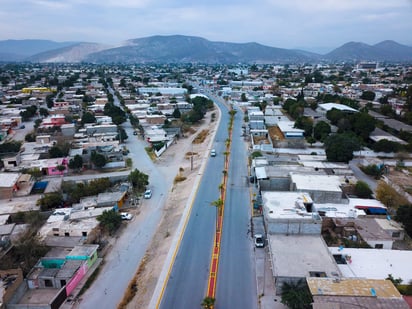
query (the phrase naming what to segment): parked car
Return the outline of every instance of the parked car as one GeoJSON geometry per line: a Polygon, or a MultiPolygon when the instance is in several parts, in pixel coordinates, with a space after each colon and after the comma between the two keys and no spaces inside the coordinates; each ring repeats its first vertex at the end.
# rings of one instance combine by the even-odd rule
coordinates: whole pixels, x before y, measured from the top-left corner
{"type": "Polygon", "coordinates": [[[256,247],[259,248],[263,248],[265,244],[265,240],[263,235],[261,234],[255,234],[254,237],[254,242],[256,247]]]}
{"type": "Polygon", "coordinates": [[[122,220],[131,220],[133,216],[132,215],[132,214],[124,212],[120,213],[122,220]]]}
{"type": "Polygon", "coordinates": [[[215,157],[216,155],[216,150],[214,149],[212,149],[210,153],[211,158],[212,157],[215,157]]]}
{"type": "Polygon", "coordinates": [[[144,198],[146,199],[150,199],[152,195],[152,191],[149,189],[145,191],[144,194],[144,198]]]}

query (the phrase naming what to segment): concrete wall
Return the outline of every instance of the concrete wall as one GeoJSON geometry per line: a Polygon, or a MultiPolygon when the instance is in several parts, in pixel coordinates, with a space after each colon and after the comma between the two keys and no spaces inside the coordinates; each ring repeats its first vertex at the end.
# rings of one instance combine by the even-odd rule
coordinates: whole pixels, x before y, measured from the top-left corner
{"type": "Polygon", "coordinates": [[[291,220],[285,219],[272,219],[267,222],[267,230],[268,234],[299,234],[316,235],[321,234],[322,225],[321,221],[304,220],[290,219],[291,220]]]}
{"type": "Polygon", "coordinates": [[[277,178],[265,179],[259,180],[259,185],[262,191],[289,191],[290,185],[290,178],[288,177],[281,177],[277,178]]]}
{"type": "Polygon", "coordinates": [[[393,241],[391,240],[377,240],[363,239],[373,248],[375,248],[375,245],[383,245],[383,248],[381,249],[386,249],[391,250],[393,245],[393,241]]]}

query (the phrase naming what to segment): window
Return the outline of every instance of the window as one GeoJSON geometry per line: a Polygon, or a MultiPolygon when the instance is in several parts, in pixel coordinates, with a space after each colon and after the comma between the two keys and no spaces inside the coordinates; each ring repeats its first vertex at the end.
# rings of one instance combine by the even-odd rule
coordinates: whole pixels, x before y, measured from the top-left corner
{"type": "Polygon", "coordinates": [[[399,231],[397,232],[393,232],[392,235],[393,238],[400,238],[400,232],[399,231]]]}
{"type": "Polygon", "coordinates": [[[87,232],[82,232],[82,236],[85,237],[87,237],[87,232]]]}
{"type": "Polygon", "coordinates": [[[67,237],[71,235],[70,234],[69,232],[65,232],[65,234],[63,234],[67,237]]]}
{"type": "Polygon", "coordinates": [[[383,244],[375,244],[375,248],[378,249],[382,249],[383,248],[383,244]]]}
{"type": "Polygon", "coordinates": [[[310,271],[309,274],[310,277],[319,277],[323,278],[326,277],[326,273],[324,272],[310,271]]]}
{"type": "Polygon", "coordinates": [[[52,281],[48,279],[45,279],[44,281],[45,287],[53,287],[52,281]]]}

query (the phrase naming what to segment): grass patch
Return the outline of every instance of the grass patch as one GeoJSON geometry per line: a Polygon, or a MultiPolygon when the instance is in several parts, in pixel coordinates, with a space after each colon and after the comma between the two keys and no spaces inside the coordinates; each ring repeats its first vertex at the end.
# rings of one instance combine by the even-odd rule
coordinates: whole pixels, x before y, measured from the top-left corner
{"type": "Polygon", "coordinates": [[[195,137],[195,138],[192,143],[195,144],[200,144],[204,142],[209,133],[209,130],[205,130],[207,129],[203,130],[195,137]]]}
{"type": "Polygon", "coordinates": [[[186,177],[181,175],[177,175],[174,180],[174,184],[179,183],[177,182],[182,182],[187,179],[186,177]]]}
{"type": "Polygon", "coordinates": [[[187,158],[189,158],[193,156],[196,156],[198,154],[195,152],[190,151],[186,153],[185,156],[187,158]]]}
{"type": "Polygon", "coordinates": [[[154,152],[152,147],[145,147],[145,149],[148,155],[151,159],[153,161],[157,160],[156,159],[156,156],[154,152]]]}
{"type": "Polygon", "coordinates": [[[126,161],[126,166],[129,168],[131,168],[133,165],[132,159],[131,158],[127,158],[126,161]]]}
{"type": "Polygon", "coordinates": [[[122,300],[120,304],[118,305],[117,309],[124,309],[132,300],[136,294],[138,290],[138,287],[137,280],[144,271],[145,270],[148,256],[146,255],[145,255],[142,260],[136,273],[133,278],[129,283],[122,300]]]}

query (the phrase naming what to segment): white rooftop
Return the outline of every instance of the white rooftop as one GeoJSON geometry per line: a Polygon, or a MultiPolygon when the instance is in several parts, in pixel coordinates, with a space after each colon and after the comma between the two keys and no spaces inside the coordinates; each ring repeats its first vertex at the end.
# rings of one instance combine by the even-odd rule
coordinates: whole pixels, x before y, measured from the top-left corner
{"type": "Polygon", "coordinates": [[[273,270],[274,276],[283,277],[309,277],[311,272],[325,272],[327,277],[333,277],[339,274],[339,269],[334,260],[321,236],[305,235],[268,235],[268,238],[271,251],[273,270]]]}
{"type": "Polygon", "coordinates": [[[334,103],[325,103],[323,104],[319,104],[319,107],[324,110],[327,111],[331,111],[329,110],[336,109],[341,111],[356,112],[357,112],[357,110],[350,107],[346,105],[334,103]]]}
{"type": "Polygon", "coordinates": [[[17,181],[20,175],[20,173],[0,173],[0,187],[5,188],[9,188],[14,186],[14,185],[17,181]]]}
{"type": "Polygon", "coordinates": [[[329,175],[309,175],[295,174],[291,173],[291,180],[296,186],[296,190],[301,190],[305,191],[306,190],[341,192],[341,187],[340,189],[341,182],[339,176],[329,175]]]}
{"type": "Polygon", "coordinates": [[[292,121],[279,121],[277,124],[277,125],[282,132],[290,132],[303,133],[304,131],[305,130],[299,129],[294,127],[295,123],[292,121]]]}
{"type": "Polygon", "coordinates": [[[312,203],[309,193],[299,192],[292,192],[288,191],[284,192],[280,191],[262,191],[262,195],[263,205],[265,213],[265,217],[269,219],[288,219],[313,220],[313,215],[319,216],[317,213],[308,213],[303,205],[304,202],[312,203]]]}
{"type": "Polygon", "coordinates": [[[409,265],[412,260],[412,251],[400,250],[372,249],[368,249],[344,248],[339,251],[339,247],[329,247],[329,251],[333,254],[349,255],[352,263],[344,264],[339,264],[338,266],[341,271],[343,276],[352,278],[356,277],[372,279],[386,279],[390,273],[395,278],[401,278],[404,283],[408,283],[412,278],[412,267],[409,265]]]}

